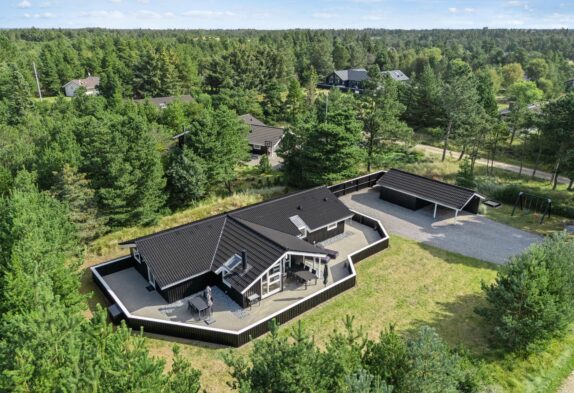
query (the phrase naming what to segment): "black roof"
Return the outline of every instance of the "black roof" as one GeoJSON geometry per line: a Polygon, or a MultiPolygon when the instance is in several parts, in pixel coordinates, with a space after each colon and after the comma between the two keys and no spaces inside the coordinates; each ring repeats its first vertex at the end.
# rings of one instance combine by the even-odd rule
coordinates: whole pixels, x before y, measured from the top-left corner
{"type": "Polygon", "coordinates": [[[247,252],[248,267],[245,271],[241,268],[237,268],[225,279],[236,289],[241,292],[248,287],[267,269],[287,251],[322,255],[326,254],[323,250],[296,237],[301,233],[289,218],[297,214],[312,230],[346,218],[353,214],[325,186],[291,194],[206,219],[194,222],[122,243],[135,246],[152,272],[159,287],[164,288],[210,271],[214,272],[236,255],[240,255],[243,250],[247,252]]]}
{"type": "Polygon", "coordinates": [[[325,187],[319,187],[294,194],[289,197],[280,198],[248,207],[230,213],[230,215],[288,234],[296,236],[300,234],[299,230],[292,222],[290,218],[295,216],[299,216],[311,231],[340,220],[346,217],[352,216],[350,210],[333,194],[325,187]]]}
{"type": "Polygon", "coordinates": [[[381,177],[377,183],[377,186],[391,189],[411,195],[431,202],[435,202],[443,206],[455,209],[460,210],[468,203],[472,196],[476,196],[483,197],[474,190],[458,186],[396,169],[391,169],[381,177]]]}

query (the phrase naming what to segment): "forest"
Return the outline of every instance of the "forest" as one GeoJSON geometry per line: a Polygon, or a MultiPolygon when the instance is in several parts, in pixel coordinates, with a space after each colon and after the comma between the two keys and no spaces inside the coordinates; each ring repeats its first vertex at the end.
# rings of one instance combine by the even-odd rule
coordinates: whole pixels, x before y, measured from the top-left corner
{"type": "MultiPolygon", "coordinates": [[[[107,30],[97,29],[63,30],[18,29],[0,31],[0,350],[0,391],[200,391],[199,373],[175,346],[173,363],[166,372],[165,362],[149,355],[144,339],[124,326],[116,329],[107,322],[105,310],[98,310],[92,319],[85,319],[86,296],[80,293],[80,271],[86,247],[104,235],[127,227],[152,225],[162,218],[214,196],[227,196],[254,186],[240,181],[250,154],[246,138],[249,129],[237,116],[248,113],[287,130],[279,155],[284,163],[279,173],[262,160],[257,173],[277,172],[272,183],[258,185],[294,189],[332,183],[367,172],[422,160],[412,146],[421,142],[439,147],[460,152],[461,169],[456,183],[476,187],[475,170],[477,159],[506,161],[553,173],[551,188],[557,188],[559,175],[572,179],[567,189],[574,192],[574,87],[574,32],[567,30],[299,30],[281,31],[107,30]],[[366,68],[371,76],[363,95],[316,88],[334,69],[366,68]],[[63,84],[90,75],[100,76],[99,96],[63,97],[63,84]],[[135,99],[190,94],[192,102],[176,101],[164,109],[135,99]],[[407,84],[383,77],[380,71],[401,69],[411,78],[407,84]],[[171,138],[183,129],[189,132],[182,148],[171,138]]],[[[334,385],[315,381],[320,391],[364,392],[419,391],[479,391],[482,385],[471,377],[473,366],[465,355],[446,347],[433,330],[424,328],[412,337],[401,337],[391,329],[372,342],[356,333],[349,319],[343,333],[336,333],[323,353],[301,330],[293,330],[295,345],[274,333],[254,347],[249,364],[233,356],[225,359],[239,391],[271,391],[260,363],[280,350],[292,359],[311,362],[337,378],[334,385]],[[428,370],[437,390],[421,390],[428,370]],[[416,363],[421,355],[428,363],[416,363]]],[[[512,350],[530,350],[542,338],[552,337],[574,318],[570,315],[544,334],[530,329],[510,344],[512,350]]],[[[556,210],[564,217],[574,218],[574,197],[568,192],[556,210]]],[[[504,295],[495,287],[484,290],[494,304],[504,304],[504,295]]],[[[297,391],[297,383],[315,376],[301,373],[288,382],[284,391],[297,391]]],[[[504,326],[504,317],[491,310],[481,310],[487,320],[504,326]]],[[[553,294],[561,300],[574,298],[570,287],[562,281],[564,292],[553,294]]],[[[519,334],[509,326],[499,328],[499,335],[519,334]]],[[[499,280],[513,280],[511,267],[499,280]]],[[[554,265],[545,268],[552,277],[554,265]]],[[[522,259],[537,260],[530,253],[522,259]]]]}

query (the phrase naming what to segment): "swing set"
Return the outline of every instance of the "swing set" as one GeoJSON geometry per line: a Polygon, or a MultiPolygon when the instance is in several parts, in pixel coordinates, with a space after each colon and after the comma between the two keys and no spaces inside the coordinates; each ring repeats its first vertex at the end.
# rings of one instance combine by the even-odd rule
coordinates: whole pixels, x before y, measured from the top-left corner
{"type": "Polygon", "coordinates": [[[514,216],[517,207],[520,207],[520,210],[526,214],[532,212],[536,213],[541,214],[539,224],[543,223],[545,218],[550,216],[552,205],[552,201],[551,199],[523,192],[519,192],[518,196],[515,203],[512,211],[511,216],[514,216]]]}

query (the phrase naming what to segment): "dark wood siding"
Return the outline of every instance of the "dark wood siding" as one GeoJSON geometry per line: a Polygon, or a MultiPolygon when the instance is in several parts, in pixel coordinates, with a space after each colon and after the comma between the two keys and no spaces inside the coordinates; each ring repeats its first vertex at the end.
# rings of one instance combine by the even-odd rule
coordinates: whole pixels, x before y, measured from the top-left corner
{"type": "Polygon", "coordinates": [[[343,233],[345,224],[343,220],[337,224],[337,228],[330,231],[325,227],[316,231],[307,233],[306,241],[312,244],[320,242],[335,236],[343,233]]]}
{"type": "Polygon", "coordinates": [[[430,204],[430,202],[421,199],[404,193],[383,187],[382,187],[380,191],[380,198],[384,200],[401,206],[413,210],[417,210],[421,208],[430,204]]]}
{"type": "Polygon", "coordinates": [[[216,284],[216,275],[212,272],[208,272],[204,274],[161,291],[159,288],[158,292],[169,304],[203,290],[208,286],[212,286],[216,284]]]}
{"type": "Polygon", "coordinates": [[[474,214],[478,214],[479,208],[481,201],[482,200],[478,197],[474,197],[463,209],[463,210],[474,214]]]}

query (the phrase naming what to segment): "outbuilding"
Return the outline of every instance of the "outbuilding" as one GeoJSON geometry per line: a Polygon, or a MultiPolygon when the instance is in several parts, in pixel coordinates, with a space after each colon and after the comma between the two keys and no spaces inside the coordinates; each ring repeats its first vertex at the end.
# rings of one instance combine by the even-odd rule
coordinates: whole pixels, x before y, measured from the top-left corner
{"type": "Polygon", "coordinates": [[[429,205],[434,205],[434,210],[433,217],[436,218],[437,208],[441,206],[455,211],[455,218],[462,211],[466,211],[474,214],[478,213],[480,202],[485,198],[472,189],[465,188],[400,170],[396,169],[391,169],[380,178],[375,187],[380,188],[380,198],[387,201],[413,210],[417,210],[429,205]]]}

